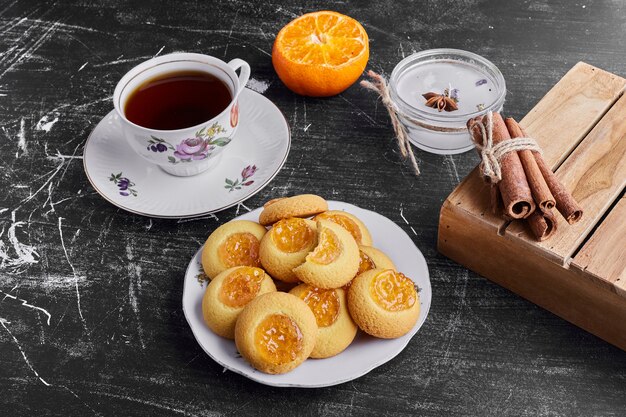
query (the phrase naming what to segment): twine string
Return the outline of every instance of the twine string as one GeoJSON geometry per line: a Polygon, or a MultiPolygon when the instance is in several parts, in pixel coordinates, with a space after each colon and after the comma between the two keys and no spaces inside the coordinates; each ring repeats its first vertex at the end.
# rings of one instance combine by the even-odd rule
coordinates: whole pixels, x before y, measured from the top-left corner
{"type": "Polygon", "coordinates": [[[498,183],[502,178],[501,159],[510,152],[515,152],[525,150],[530,150],[542,153],[541,148],[533,138],[525,137],[504,140],[495,145],[493,143],[493,113],[489,111],[486,115],[487,123],[478,123],[474,126],[478,126],[481,134],[479,138],[471,135],[473,142],[480,153],[481,159],[480,167],[484,177],[494,184],[498,183]]]}
{"type": "Polygon", "coordinates": [[[417,175],[421,174],[419,168],[408,138],[408,134],[405,127],[400,121],[394,104],[391,98],[386,79],[370,69],[367,74],[372,81],[364,80],[360,81],[361,86],[377,93],[380,97],[383,104],[386,108],[390,117],[393,128],[396,134],[399,149],[403,157],[409,159],[414,172],[417,175]]]}

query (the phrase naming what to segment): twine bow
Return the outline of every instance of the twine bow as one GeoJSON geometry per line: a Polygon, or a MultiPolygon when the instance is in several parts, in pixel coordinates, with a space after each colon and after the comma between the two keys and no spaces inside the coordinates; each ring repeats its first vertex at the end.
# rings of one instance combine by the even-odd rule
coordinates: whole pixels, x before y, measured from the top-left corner
{"type": "Polygon", "coordinates": [[[496,184],[502,179],[502,172],[500,163],[503,157],[510,152],[514,152],[524,150],[529,150],[541,153],[543,152],[535,140],[531,138],[525,137],[504,140],[495,145],[493,143],[493,112],[486,113],[487,123],[478,123],[474,125],[479,127],[481,135],[478,139],[473,135],[471,135],[473,142],[480,153],[481,159],[480,167],[484,177],[489,179],[491,183],[496,184]]]}
{"type": "Polygon", "coordinates": [[[420,171],[415,157],[413,153],[406,129],[399,119],[397,114],[397,110],[391,98],[386,79],[382,76],[369,69],[367,74],[371,79],[373,81],[362,80],[359,84],[363,87],[378,93],[382,102],[386,108],[390,117],[398,141],[398,145],[401,153],[404,158],[408,157],[410,161],[415,174],[419,175],[420,171]]]}

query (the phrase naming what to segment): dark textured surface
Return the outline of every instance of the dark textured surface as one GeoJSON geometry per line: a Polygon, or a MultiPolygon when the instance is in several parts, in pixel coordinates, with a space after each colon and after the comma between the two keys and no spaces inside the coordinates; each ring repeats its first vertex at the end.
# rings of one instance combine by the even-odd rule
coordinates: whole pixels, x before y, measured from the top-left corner
{"type": "Polygon", "coordinates": [[[554,416],[623,415],[626,411],[626,354],[589,334],[440,256],[435,247],[439,208],[449,191],[478,163],[474,153],[445,157],[416,152],[424,174],[416,179],[399,157],[385,112],[370,93],[354,86],[339,96],[327,99],[302,98],[289,92],[276,77],[270,59],[272,41],[279,28],[296,15],[319,9],[335,9],[361,21],[371,37],[370,68],[388,74],[404,55],[432,47],[454,47],[481,53],[500,67],[508,83],[507,113],[520,118],[575,62],[582,60],[626,76],[626,3],[622,1],[395,1],[262,3],[257,1],[112,3],[108,1],[38,2],[24,0],[0,3],[0,146],[2,201],[0,205],[0,415],[268,415],[280,411],[292,415],[537,415],[554,416]],[[190,258],[212,229],[235,216],[235,208],[198,221],[152,220],[120,211],[97,195],[84,176],[81,157],[87,135],[112,106],[110,98],[116,81],[132,66],[155,55],[180,50],[202,52],[226,59],[241,57],[250,62],[257,85],[268,84],[265,93],[287,115],[294,142],[286,166],[267,188],[245,203],[252,208],[273,197],[308,191],[377,211],[398,223],[413,239],[429,263],[433,292],[432,310],[423,328],[398,358],[352,382],[324,389],[305,390],[268,388],[221,369],[196,343],[181,310],[182,276],[190,258]],[[415,235],[400,216],[401,208],[415,235]]]}

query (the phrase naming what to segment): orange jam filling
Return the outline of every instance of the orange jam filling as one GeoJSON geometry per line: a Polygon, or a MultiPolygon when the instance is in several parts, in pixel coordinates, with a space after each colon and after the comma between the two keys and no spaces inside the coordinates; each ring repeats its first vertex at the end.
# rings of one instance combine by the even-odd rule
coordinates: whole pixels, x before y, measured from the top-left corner
{"type": "Polygon", "coordinates": [[[260,356],[267,362],[276,365],[282,365],[294,361],[303,347],[303,337],[300,329],[293,319],[283,314],[272,314],[263,319],[256,329],[255,336],[255,343],[258,349],[260,356]]]}
{"type": "Polygon", "coordinates": [[[259,255],[259,240],[253,234],[246,232],[241,233],[235,233],[229,236],[218,248],[218,253],[220,258],[226,267],[243,266],[251,266],[255,267],[260,266],[259,255]]]}
{"type": "Polygon", "coordinates": [[[342,246],[338,238],[335,233],[328,229],[323,229],[319,236],[319,242],[314,251],[310,254],[308,259],[316,263],[326,265],[332,262],[340,255],[342,246]]]}
{"type": "Polygon", "coordinates": [[[219,293],[219,298],[222,303],[230,307],[236,308],[240,308],[244,306],[257,296],[264,278],[264,272],[261,268],[247,267],[242,267],[233,272],[224,280],[219,293]]]}
{"type": "Polygon", "coordinates": [[[389,311],[394,312],[409,309],[415,304],[417,297],[417,293],[413,281],[403,274],[391,270],[387,270],[379,274],[372,279],[370,286],[370,293],[374,301],[381,307],[389,311]]]}
{"type": "Polygon", "coordinates": [[[358,275],[362,274],[362,273],[376,268],[376,265],[372,259],[364,252],[360,250],[359,252],[360,258],[359,268],[357,274],[358,275]]]}
{"type": "Polygon", "coordinates": [[[315,220],[323,219],[328,220],[341,226],[349,232],[353,237],[357,243],[361,244],[362,236],[361,230],[355,221],[348,217],[340,214],[333,214],[321,213],[315,217],[315,220]]]}
{"type": "Polygon", "coordinates": [[[308,291],[304,291],[300,294],[300,298],[304,300],[314,314],[318,327],[326,327],[332,325],[337,319],[339,315],[339,308],[340,304],[337,292],[333,289],[326,290],[313,287],[309,287],[308,291]]]}
{"type": "Polygon", "coordinates": [[[282,252],[291,253],[299,252],[311,246],[315,240],[315,232],[303,219],[297,218],[290,218],[278,221],[272,228],[271,232],[273,240],[277,248],[282,252]]]}

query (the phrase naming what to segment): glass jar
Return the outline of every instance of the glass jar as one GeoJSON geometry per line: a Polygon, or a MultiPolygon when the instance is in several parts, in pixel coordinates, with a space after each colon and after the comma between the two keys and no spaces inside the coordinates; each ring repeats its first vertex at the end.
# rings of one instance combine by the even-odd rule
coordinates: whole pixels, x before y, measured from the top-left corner
{"type": "Polygon", "coordinates": [[[482,115],[489,111],[501,112],[506,94],[506,85],[502,73],[492,62],[474,53],[453,49],[433,49],[419,52],[407,57],[398,63],[394,69],[389,81],[390,96],[395,106],[395,110],[406,129],[411,143],[425,151],[438,154],[455,154],[465,152],[474,148],[466,127],[467,121],[471,118],[482,115]],[[423,95],[430,92],[444,95],[455,100],[458,110],[448,111],[427,106],[423,95]]]}

